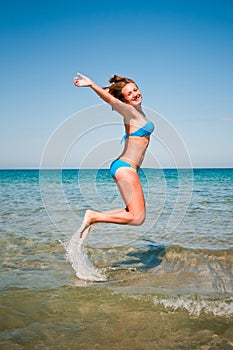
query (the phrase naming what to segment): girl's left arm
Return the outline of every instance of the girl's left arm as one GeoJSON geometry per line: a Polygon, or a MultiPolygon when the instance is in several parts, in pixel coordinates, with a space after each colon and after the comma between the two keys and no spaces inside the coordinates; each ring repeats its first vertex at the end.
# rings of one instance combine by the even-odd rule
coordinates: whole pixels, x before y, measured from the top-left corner
{"type": "Polygon", "coordinates": [[[74,78],[74,85],[78,87],[89,87],[102,99],[107,103],[111,104],[111,105],[116,102],[118,100],[107,91],[101,87],[99,86],[89,78],[85,76],[80,73],[77,73],[77,77],[74,78]]]}
{"type": "Polygon", "coordinates": [[[137,113],[134,107],[126,103],[121,101],[113,96],[106,90],[103,88],[99,86],[89,78],[88,77],[81,74],[82,73],[77,73],[77,77],[74,78],[74,85],[78,87],[89,87],[104,101],[112,106],[112,108],[122,115],[125,119],[125,121],[127,121],[135,117],[135,113],[137,113]]]}

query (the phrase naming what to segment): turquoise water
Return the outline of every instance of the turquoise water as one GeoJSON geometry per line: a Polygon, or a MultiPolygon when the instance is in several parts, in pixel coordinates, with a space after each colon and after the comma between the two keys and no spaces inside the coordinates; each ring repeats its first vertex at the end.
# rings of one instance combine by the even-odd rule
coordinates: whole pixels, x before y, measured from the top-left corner
{"type": "Polygon", "coordinates": [[[1,191],[1,349],[95,349],[233,349],[233,239],[233,169],[156,170],[145,169],[140,173],[147,204],[147,218],[143,226],[137,227],[101,224],[94,226],[87,238],[81,242],[75,233],[81,222],[86,209],[106,210],[122,206],[122,202],[108,170],[42,170],[0,170],[1,191]]]}

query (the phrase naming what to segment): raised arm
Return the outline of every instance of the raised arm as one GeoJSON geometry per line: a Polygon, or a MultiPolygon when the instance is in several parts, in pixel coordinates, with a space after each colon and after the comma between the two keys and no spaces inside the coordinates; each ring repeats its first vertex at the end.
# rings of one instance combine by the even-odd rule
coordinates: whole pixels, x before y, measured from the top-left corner
{"type": "Polygon", "coordinates": [[[77,73],[77,77],[74,78],[74,85],[78,87],[88,87],[92,88],[92,90],[96,92],[97,95],[106,102],[112,105],[114,103],[119,101],[104,89],[99,86],[95,83],[89,78],[85,76],[80,73],[77,73]]]}
{"type": "Polygon", "coordinates": [[[136,111],[132,106],[128,104],[123,102],[111,95],[108,91],[94,83],[91,79],[86,76],[82,75],[81,73],[77,73],[77,77],[73,78],[74,85],[78,87],[90,87],[99,97],[112,106],[112,108],[122,115],[125,119],[130,119],[135,117],[134,115],[136,111]]]}

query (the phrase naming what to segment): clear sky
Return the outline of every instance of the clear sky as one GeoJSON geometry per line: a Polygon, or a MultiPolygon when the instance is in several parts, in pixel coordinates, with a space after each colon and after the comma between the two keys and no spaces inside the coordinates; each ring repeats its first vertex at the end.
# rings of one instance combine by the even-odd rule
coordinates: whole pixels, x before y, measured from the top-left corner
{"type": "MultiPolygon", "coordinates": [[[[82,110],[100,103],[99,98],[88,88],[79,89],[74,87],[72,81],[77,71],[89,76],[102,86],[107,84],[108,78],[114,74],[129,76],[137,82],[143,94],[143,104],[166,118],[182,138],[190,155],[193,167],[233,167],[233,0],[193,0],[95,1],[10,0],[0,2],[0,37],[1,53],[0,57],[1,95],[0,115],[1,121],[0,152],[0,168],[38,168],[44,147],[56,128],[69,117],[82,110]]],[[[116,114],[109,109],[110,121],[121,121],[116,114]]],[[[80,117],[80,126],[84,126],[85,118],[80,117]]],[[[153,153],[162,151],[155,147],[153,153]]],[[[101,118],[93,112],[93,118],[101,118]]]]}

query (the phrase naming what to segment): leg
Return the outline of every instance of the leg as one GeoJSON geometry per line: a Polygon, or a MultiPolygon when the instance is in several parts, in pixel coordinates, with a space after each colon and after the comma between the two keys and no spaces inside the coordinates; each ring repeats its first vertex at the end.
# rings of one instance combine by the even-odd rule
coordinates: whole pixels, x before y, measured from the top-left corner
{"type": "Polygon", "coordinates": [[[122,167],[117,170],[115,176],[115,180],[127,208],[116,209],[111,211],[103,212],[99,212],[88,210],[86,211],[82,225],[79,229],[80,237],[82,237],[83,232],[87,229],[93,224],[98,223],[108,223],[136,225],[140,225],[144,222],[145,218],[145,202],[143,193],[139,177],[136,171],[131,168],[122,167]]]}

